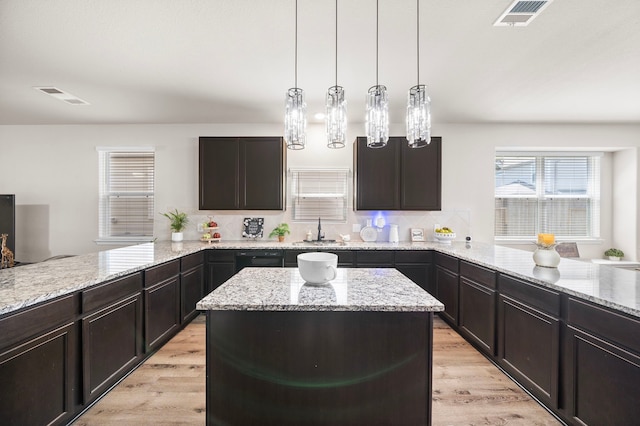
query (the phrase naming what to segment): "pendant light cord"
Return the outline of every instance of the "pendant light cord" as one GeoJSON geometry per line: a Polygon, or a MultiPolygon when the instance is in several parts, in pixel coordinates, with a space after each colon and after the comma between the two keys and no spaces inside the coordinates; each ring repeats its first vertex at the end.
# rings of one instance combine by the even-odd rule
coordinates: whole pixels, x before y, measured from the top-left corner
{"type": "Polygon", "coordinates": [[[335,85],[337,88],[338,84],[337,74],[338,64],[338,0],[336,0],[335,3],[335,85]]]}
{"type": "Polygon", "coordinates": [[[419,30],[420,24],[420,10],[419,6],[420,0],[416,0],[417,6],[417,85],[419,85],[420,77],[420,41],[419,30]]]}
{"type": "Polygon", "coordinates": [[[294,68],[295,72],[294,81],[294,87],[296,88],[298,87],[297,82],[297,66],[298,44],[297,36],[298,32],[298,1],[296,0],[295,3],[295,54],[294,56],[295,60],[295,64],[294,68]]]}
{"type": "Polygon", "coordinates": [[[379,36],[378,37],[379,27],[379,0],[376,0],[376,86],[378,86],[378,52],[379,46],[378,47],[379,40],[378,42],[379,36]]]}

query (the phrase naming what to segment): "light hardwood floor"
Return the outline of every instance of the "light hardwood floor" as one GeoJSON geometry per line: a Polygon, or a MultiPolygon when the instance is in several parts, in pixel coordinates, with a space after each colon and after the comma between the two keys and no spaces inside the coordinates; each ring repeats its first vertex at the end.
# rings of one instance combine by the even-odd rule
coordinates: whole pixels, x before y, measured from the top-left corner
{"type": "MultiPolygon", "coordinates": [[[[75,426],[88,425],[203,425],[205,421],[205,332],[204,315],[197,318],[74,423],[75,426]]],[[[556,425],[560,423],[441,320],[437,317],[434,322],[433,382],[433,425],[556,425]]]]}

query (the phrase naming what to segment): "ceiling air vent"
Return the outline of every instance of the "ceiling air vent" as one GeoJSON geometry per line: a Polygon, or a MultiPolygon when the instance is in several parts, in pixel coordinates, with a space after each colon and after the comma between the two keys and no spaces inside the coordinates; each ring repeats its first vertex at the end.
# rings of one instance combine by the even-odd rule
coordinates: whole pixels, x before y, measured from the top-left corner
{"type": "Polygon", "coordinates": [[[37,90],[70,104],[75,105],[89,105],[89,103],[67,92],[65,92],[55,87],[33,87],[37,90]]]}
{"type": "Polygon", "coordinates": [[[507,8],[493,24],[495,26],[526,26],[546,8],[553,0],[527,1],[517,0],[510,4],[507,8]]]}

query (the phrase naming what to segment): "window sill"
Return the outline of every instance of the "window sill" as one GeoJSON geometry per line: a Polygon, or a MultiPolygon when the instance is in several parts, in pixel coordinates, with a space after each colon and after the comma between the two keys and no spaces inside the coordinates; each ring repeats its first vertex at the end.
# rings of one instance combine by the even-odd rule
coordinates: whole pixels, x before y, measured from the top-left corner
{"type": "MultiPolygon", "coordinates": [[[[507,239],[495,237],[493,241],[497,244],[520,245],[527,245],[536,243],[537,239],[535,237],[531,237],[531,239],[507,239]]],[[[574,242],[580,244],[601,244],[605,241],[603,239],[595,238],[585,239],[587,238],[557,238],[555,242],[558,244],[565,242],[574,242]]]]}
{"type": "Polygon", "coordinates": [[[122,237],[120,238],[99,238],[93,241],[96,245],[130,245],[153,242],[156,239],[153,237],[122,237]]]}

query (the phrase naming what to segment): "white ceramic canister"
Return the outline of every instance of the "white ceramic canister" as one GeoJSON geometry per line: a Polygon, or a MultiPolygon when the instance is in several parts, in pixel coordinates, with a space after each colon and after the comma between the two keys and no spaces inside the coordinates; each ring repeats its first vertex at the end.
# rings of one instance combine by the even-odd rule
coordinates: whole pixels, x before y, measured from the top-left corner
{"type": "Polygon", "coordinates": [[[389,242],[391,243],[395,243],[399,242],[399,238],[398,225],[394,224],[390,224],[389,237],[389,242]]]}

